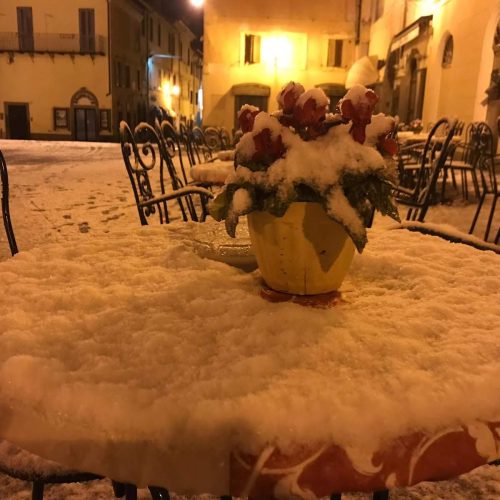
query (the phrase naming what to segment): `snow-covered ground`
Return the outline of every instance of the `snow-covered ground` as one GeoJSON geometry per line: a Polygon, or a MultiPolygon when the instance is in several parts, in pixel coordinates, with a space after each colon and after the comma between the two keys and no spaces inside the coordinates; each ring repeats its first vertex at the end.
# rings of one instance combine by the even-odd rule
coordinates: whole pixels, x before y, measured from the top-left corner
{"type": "MultiPolygon", "coordinates": [[[[27,141],[0,141],[0,149],[4,154],[9,168],[11,195],[11,214],[18,244],[20,250],[29,249],[46,242],[69,241],[119,229],[137,227],[139,222],[130,186],[118,144],[27,141]]],[[[425,483],[412,488],[391,492],[391,498],[406,499],[485,499],[489,500],[500,499],[500,467],[485,466],[454,480],[438,483],[425,483]]],[[[430,222],[448,224],[467,233],[476,207],[475,201],[472,195],[469,203],[456,199],[453,204],[432,207],[426,219],[430,222]]],[[[113,495],[109,481],[103,480],[80,485],[48,486],[45,499],[81,499],[85,498],[112,499],[113,495]]],[[[0,499],[30,499],[29,484],[0,475],[0,499]]],[[[9,252],[4,233],[0,229],[0,260],[8,258],[9,252]]],[[[377,217],[374,224],[392,224],[392,221],[377,217]]],[[[476,235],[482,235],[485,221],[483,216],[476,235]]],[[[149,498],[148,492],[141,490],[139,498],[149,498]]],[[[367,496],[352,494],[345,498],[367,498],[367,496]]],[[[493,226],[493,235],[499,223],[498,217],[493,226]]],[[[486,207],[483,215],[489,213],[486,207]]]]}

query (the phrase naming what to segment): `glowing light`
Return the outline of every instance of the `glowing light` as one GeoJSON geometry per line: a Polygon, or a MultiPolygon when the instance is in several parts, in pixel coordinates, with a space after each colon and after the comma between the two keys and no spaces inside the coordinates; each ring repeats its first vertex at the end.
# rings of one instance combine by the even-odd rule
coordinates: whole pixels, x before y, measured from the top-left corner
{"type": "Polygon", "coordinates": [[[168,110],[172,110],[172,95],[171,86],[169,82],[164,82],[161,87],[161,89],[163,96],[163,101],[165,106],[168,110]]]}
{"type": "Polygon", "coordinates": [[[191,0],[191,4],[195,7],[197,8],[201,8],[203,6],[204,2],[204,0],[191,0]]]}
{"type": "Polygon", "coordinates": [[[269,36],[264,36],[262,40],[261,53],[262,62],[270,66],[274,66],[280,69],[290,68],[293,64],[293,45],[290,39],[284,35],[271,35],[269,36]]]}
{"type": "Polygon", "coordinates": [[[181,95],[180,94],[180,87],[178,85],[174,85],[172,89],[172,95],[177,96],[181,95]]]}

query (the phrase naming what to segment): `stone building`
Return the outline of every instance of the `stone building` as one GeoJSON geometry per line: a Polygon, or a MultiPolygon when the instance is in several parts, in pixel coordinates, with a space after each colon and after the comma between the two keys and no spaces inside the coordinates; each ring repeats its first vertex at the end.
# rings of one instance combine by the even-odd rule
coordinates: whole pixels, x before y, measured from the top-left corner
{"type": "Polygon", "coordinates": [[[58,0],[38,0],[31,5],[13,0],[3,0],[0,4],[0,138],[68,139],[85,140],[113,140],[117,138],[119,121],[123,119],[132,125],[149,118],[154,110],[177,119],[194,119],[198,110],[195,97],[200,86],[200,52],[190,49],[195,36],[184,24],[169,18],[153,0],[73,0],[62,3],[58,0]]]}
{"type": "Polygon", "coordinates": [[[235,126],[236,114],[242,104],[249,103],[271,112],[277,108],[276,96],[282,85],[291,80],[300,81],[306,88],[322,87],[330,97],[332,108],[344,93],[347,73],[354,61],[366,54],[368,43],[370,11],[371,6],[367,3],[362,7],[360,3],[353,0],[316,0],[308,2],[301,0],[248,0],[242,3],[231,0],[206,0],[205,5],[204,28],[204,69],[203,78],[204,100],[204,124],[224,126],[230,130],[235,126]]]}
{"type": "Polygon", "coordinates": [[[374,0],[373,20],[371,28],[369,54],[385,62],[376,86],[382,97],[381,110],[399,116],[402,122],[409,123],[412,119],[421,118],[424,124],[435,121],[442,116],[455,117],[467,123],[487,119],[495,131],[499,113],[500,81],[498,70],[492,74],[493,68],[499,68],[500,42],[498,24],[500,17],[500,1],[494,0],[374,0]],[[486,91],[490,87],[488,100],[486,91]]]}

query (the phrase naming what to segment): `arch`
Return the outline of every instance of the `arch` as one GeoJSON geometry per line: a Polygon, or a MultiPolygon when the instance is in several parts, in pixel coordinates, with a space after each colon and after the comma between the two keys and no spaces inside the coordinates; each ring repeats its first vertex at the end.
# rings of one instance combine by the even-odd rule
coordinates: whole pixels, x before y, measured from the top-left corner
{"type": "Polygon", "coordinates": [[[95,94],[90,91],[85,87],[81,87],[77,92],[75,92],[71,98],[70,105],[72,107],[78,106],[80,104],[79,100],[85,99],[89,101],[91,107],[92,106],[98,108],[98,100],[95,94]]]}
{"type": "Polygon", "coordinates": [[[453,35],[449,34],[445,41],[441,59],[441,64],[443,68],[448,68],[451,66],[453,58],[454,44],[453,35]]]}

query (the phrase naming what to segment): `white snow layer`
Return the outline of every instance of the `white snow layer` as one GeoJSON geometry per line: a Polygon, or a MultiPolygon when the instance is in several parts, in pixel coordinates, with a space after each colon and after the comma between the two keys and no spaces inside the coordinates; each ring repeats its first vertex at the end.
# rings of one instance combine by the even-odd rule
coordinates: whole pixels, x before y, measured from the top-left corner
{"type": "MultiPolygon", "coordinates": [[[[259,297],[259,273],[246,274],[227,265],[202,259],[193,253],[188,223],[163,227],[149,227],[74,240],[71,244],[48,244],[0,263],[0,281],[9,293],[0,297],[0,397],[14,408],[35,408],[34,421],[81,427],[93,443],[121,440],[140,448],[142,443],[152,443],[179,464],[184,454],[200,457],[197,482],[221,473],[220,459],[234,446],[255,452],[270,442],[289,452],[297,445],[329,441],[368,453],[389,440],[417,430],[435,431],[461,424],[500,418],[500,349],[498,341],[500,318],[499,255],[405,231],[373,230],[364,256],[357,256],[342,289],[346,304],[329,310],[316,310],[292,304],[269,304],[259,297]]],[[[182,488],[182,481],[172,477],[172,484],[182,488]]]]}

